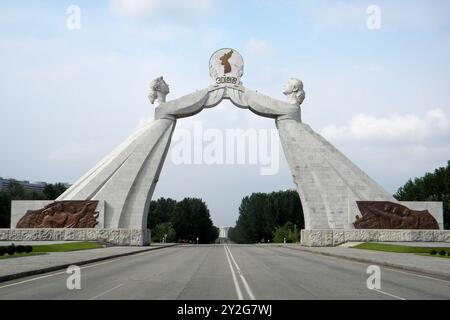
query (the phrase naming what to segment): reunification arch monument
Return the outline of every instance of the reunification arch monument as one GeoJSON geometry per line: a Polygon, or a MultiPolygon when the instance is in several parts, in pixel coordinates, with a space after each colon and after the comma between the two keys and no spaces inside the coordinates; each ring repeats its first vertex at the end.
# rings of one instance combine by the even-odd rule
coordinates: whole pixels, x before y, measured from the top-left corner
{"type": "Polygon", "coordinates": [[[450,241],[449,234],[442,230],[442,202],[424,202],[402,203],[397,201],[379,185],[301,119],[301,105],[305,97],[302,80],[291,78],[283,89],[288,101],[281,101],[248,89],[240,82],[244,72],[244,60],[236,50],[225,48],[215,52],[210,59],[209,71],[214,83],[206,88],[172,101],[165,101],[170,89],[162,77],[155,79],[150,86],[149,100],[155,105],[155,119],[130,137],[82,177],[55,201],[13,201],[12,206],[11,230],[0,230],[0,240],[98,240],[123,245],[146,245],[149,241],[149,232],[146,228],[149,205],[169,148],[172,136],[178,119],[195,115],[204,109],[216,106],[224,99],[228,99],[237,107],[249,110],[257,115],[275,120],[284,152],[302,203],[306,227],[302,232],[302,243],[311,246],[329,246],[351,241],[450,241]]]}

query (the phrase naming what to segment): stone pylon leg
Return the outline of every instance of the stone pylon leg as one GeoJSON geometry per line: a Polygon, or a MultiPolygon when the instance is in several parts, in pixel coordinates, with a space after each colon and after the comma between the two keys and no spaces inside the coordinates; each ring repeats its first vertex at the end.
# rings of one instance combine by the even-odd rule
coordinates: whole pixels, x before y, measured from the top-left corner
{"type": "Polygon", "coordinates": [[[310,126],[293,119],[277,120],[277,127],[279,131],[281,142],[297,188],[302,204],[305,220],[305,229],[346,229],[350,227],[359,211],[356,206],[356,201],[396,201],[392,196],[321,136],[312,130],[310,126]]]}
{"type": "Polygon", "coordinates": [[[71,200],[98,200],[105,201],[105,228],[146,229],[148,207],[165,159],[176,123],[176,120],[164,119],[159,119],[148,124],[132,136],[98,164],[56,200],[58,201],[71,200]]]}

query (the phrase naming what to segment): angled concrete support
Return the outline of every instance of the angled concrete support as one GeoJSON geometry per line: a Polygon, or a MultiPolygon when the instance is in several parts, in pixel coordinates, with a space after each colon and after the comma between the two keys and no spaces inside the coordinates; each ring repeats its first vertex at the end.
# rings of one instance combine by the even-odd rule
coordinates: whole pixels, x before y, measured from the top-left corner
{"type": "Polygon", "coordinates": [[[105,209],[104,228],[119,228],[146,229],[148,206],[163,165],[168,149],[176,121],[167,119],[159,119],[148,124],[116,149],[57,199],[57,201],[72,200],[100,200],[105,201],[105,209]]]}
{"type": "Polygon", "coordinates": [[[356,215],[360,214],[356,205],[356,201],[395,201],[395,199],[332,145],[321,136],[312,130],[310,126],[291,119],[276,120],[283,148],[302,202],[306,229],[347,229],[354,222],[356,215]]]}

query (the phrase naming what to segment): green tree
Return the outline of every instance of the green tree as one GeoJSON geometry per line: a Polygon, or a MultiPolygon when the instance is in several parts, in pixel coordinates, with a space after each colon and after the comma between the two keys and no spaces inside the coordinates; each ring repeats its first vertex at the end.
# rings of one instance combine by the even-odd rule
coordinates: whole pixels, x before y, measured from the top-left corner
{"type": "Polygon", "coordinates": [[[166,222],[156,225],[151,231],[152,237],[152,241],[155,242],[161,242],[161,241],[167,234],[166,241],[167,242],[175,242],[177,241],[176,237],[176,233],[171,222],[166,222]]]}
{"type": "Polygon", "coordinates": [[[0,190],[0,228],[9,228],[10,226],[10,202],[11,200],[9,195],[6,190],[0,190]]]}
{"type": "Polygon", "coordinates": [[[219,238],[220,230],[220,229],[214,226],[212,226],[212,229],[211,227],[209,235],[210,243],[214,242],[219,238]]]}
{"type": "Polygon", "coordinates": [[[285,238],[287,243],[296,243],[300,241],[300,232],[296,225],[289,221],[283,226],[277,227],[274,233],[274,235],[273,242],[278,243],[284,243],[285,238]]]}
{"type": "Polygon", "coordinates": [[[168,198],[169,199],[161,198],[155,201],[151,201],[148,216],[147,224],[148,228],[152,230],[159,224],[172,221],[173,212],[178,201],[168,198]]]}
{"type": "Polygon", "coordinates": [[[56,199],[63,193],[67,190],[67,188],[64,184],[60,183],[55,183],[57,184],[48,184],[44,187],[43,192],[44,195],[47,200],[54,200],[56,199]]]}
{"type": "Polygon", "coordinates": [[[0,190],[0,228],[10,228],[11,201],[16,200],[53,200],[60,196],[66,189],[64,185],[60,183],[54,184],[49,184],[45,187],[43,192],[39,192],[35,190],[25,189],[21,184],[16,181],[12,180],[9,184],[7,188],[0,190]],[[45,192],[46,188],[48,190],[52,190],[51,194],[45,192]]]}
{"type": "Polygon", "coordinates": [[[288,222],[294,224],[299,230],[304,228],[304,222],[303,213],[300,200],[298,194],[295,190],[289,190],[280,192],[264,193],[253,193],[252,195],[244,197],[239,208],[239,217],[234,228],[230,229],[229,234],[230,240],[237,243],[252,243],[271,240],[276,230],[279,226],[283,226],[288,222]]]}
{"type": "Polygon", "coordinates": [[[199,243],[212,243],[217,239],[218,233],[212,222],[209,211],[206,205],[201,199],[193,198],[185,198],[185,199],[177,203],[172,218],[173,226],[176,232],[177,237],[181,240],[185,240],[195,242],[198,237],[199,239],[199,243]]]}
{"type": "Polygon", "coordinates": [[[200,243],[212,243],[219,237],[219,229],[214,226],[211,219],[209,210],[206,205],[201,199],[191,198],[187,198],[180,202],[170,199],[161,198],[155,201],[151,201],[148,218],[148,228],[152,230],[152,240],[157,241],[165,234],[169,234],[172,228],[175,235],[172,241],[185,240],[195,242],[198,236],[200,243]]]}
{"type": "Polygon", "coordinates": [[[6,189],[7,193],[11,199],[12,200],[25,200],[26,196],[26,191],[24,187],[16,181],[15,180],[11,180],[6,189]]]}
{"type": "Polygon", "coordinates": [[[397,192],[393,196],[400,201],[442,201],[443,203],[445,228],[450,230],[450,161],[448,161],[447,166],[438,168],[432,173],[427,173],[422,177],[408,180],[404,186],[399,188],[397,192]]]}
{"type": "Polygon", "coordinates": [[[241,225],[236,225],[235,227],[231,227],[228,232],[228,236],[230,240],[236,243],[244,243],[248,242],[246,238],[244,236],[245,233],[244,232],[242,229],[241,225]]]}

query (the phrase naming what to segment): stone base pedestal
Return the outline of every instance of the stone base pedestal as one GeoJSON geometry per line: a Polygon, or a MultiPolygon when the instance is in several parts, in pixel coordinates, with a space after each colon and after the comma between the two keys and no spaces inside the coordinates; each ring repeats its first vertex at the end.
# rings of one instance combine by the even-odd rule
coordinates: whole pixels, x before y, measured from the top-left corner
{"type": "Polygon", "coordinates": [[[143,230],[139,229],[0,229],[0,241],[83,241],[97,241],[114,245],[123,246],[146,246],[150,244],[150,230],[146,229],[143,230]]]}
{"type": "Polygon", "coordinates": [[[386,229],[351,229],[347,230],[343,229],[318,229],[314,230],[301,230],[301,244],[305,246],[314,247],[321,247],[336,246],[346,242],[445,242],[450,243],[450,230],[408,230],[386,229]]]}

